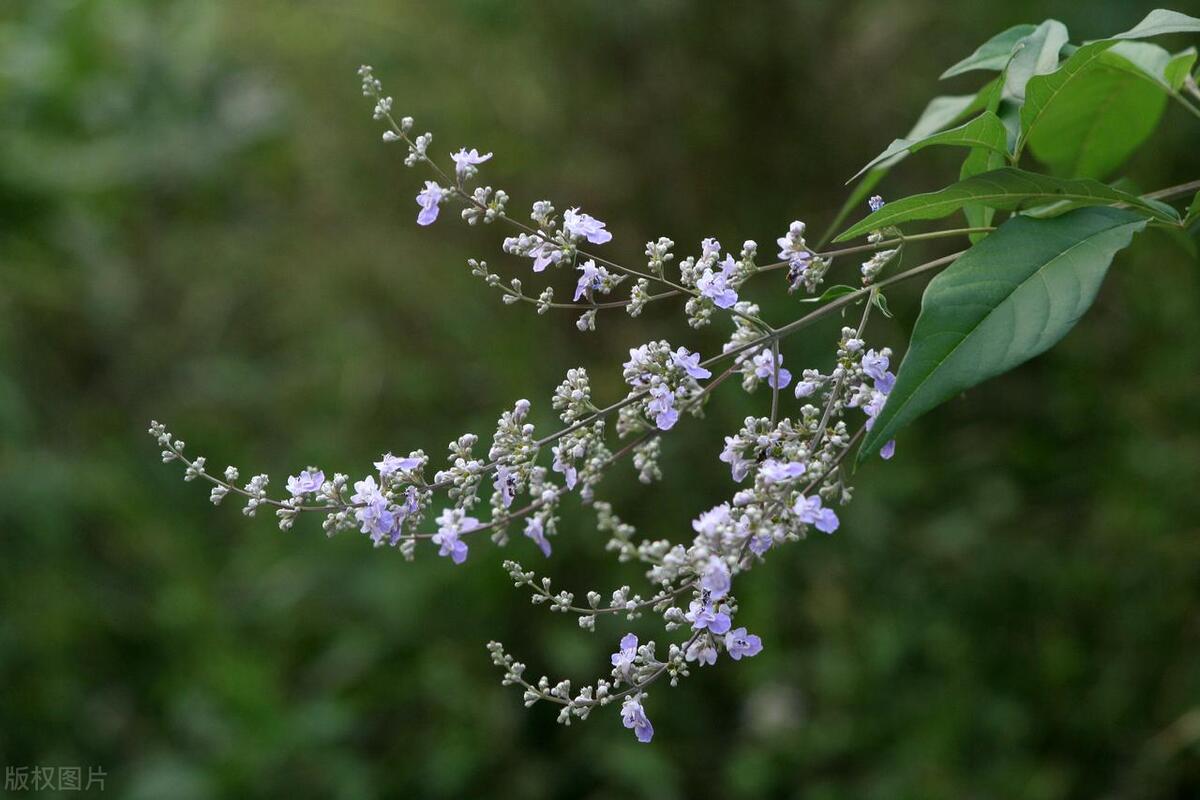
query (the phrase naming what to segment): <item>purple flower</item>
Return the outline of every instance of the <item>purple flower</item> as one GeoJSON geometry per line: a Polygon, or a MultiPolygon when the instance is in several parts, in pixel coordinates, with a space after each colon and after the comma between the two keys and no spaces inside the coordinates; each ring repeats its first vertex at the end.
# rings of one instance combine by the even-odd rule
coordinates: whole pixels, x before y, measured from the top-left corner
{"type": "Polygon", "coordinates": [[[863,354],[861,361],[861,365],[865,374],[877,381],[882,380],[889,366],[889,358],[886,354],[880,353],[873,349],[870,349],[863,354]]]}
{"type": "Polygon", "coordinates": [[[711,603],[697,599],[690,602],[689,611],[685,613],[685,618],[692,623],[693,630],[701,630],[706,629],[715,634],[719,635],[728,631],[731,625],[731,619],[728,614],[728,606],[721,605],[715,612],[711,603]]]}
{"type": "MultiPolygon", "coordinates": [[[[735,289],[728,285],[728,275],[726,271],[715,271],[711,269],[707,269],[696,282],[696,287],[704,297],[710,298],[717,307],[725,309],[732,307],[738,302],[738,295],[735,289]]],[[[727,261],[731,260],[727,255],[727,261]]]]}
{"type": "Polygon", "coordinates": [[[466,560],[468,553],[468,545],[459,539],[460,534],[472,531],[480,527],[479,521],[475,518],[467,516],[462,509],[448,509],[444,510],[436,520],[440,528],[431,538],[432,542],[439,545],[439,556],[450,557],[455,564],[461,564],[466,560]]]}
{"type": "Polygon", "coordinates": [[[705,368],[700,366],[700,353],[689,353],[684,347],[679,347],[676,352],[672,354],[672,360],[677,366],[685,371],[690,377],[698,379],[705,379],[711,377],[711,371],[705,368]]]}
{"type": "Polygon", "coordinates": [[[577,207],[565,211],[563,215],[563,229],[572,236],[578,238],[584,238],[592,244],[604,244],[612,239],[612,234],[605,229],[604,223],[585,213],[580,213],[577,207]]]}
{"type": "Polygon", "coordinates": [[[506,467],[502,465],[497,467],[494,480],[494,488],[500,494],[502,503],[505,508],[510,508],[514,498],[516,483],[516,476],[506,467]]]}
{"type": "Polygon", "coordinates": [[[725,637],[725,644],[728,654],[735,660],[739,660],[743,657],[753,657],[763,650],[760,637],[756,635],[747,635],[746,627],[740,627],[727,633],[725,637]]]}
{"type": "Polygon", "coordinates": [[[385,480],[389,478],[397,472],[413,470],[421,466],[422,459],[410,457],[404,458],[396,456],[389,452],[383,456],[381,461],[374,462],[374,466],[379,470],[381,480],[385,480]]]}
{"type": "Polygon", "coordinates": [[[420,502],[419,500],[420,494],[418,490],[415,486],[409,486],[405,491],[405,502],[403,508],[404,514],[408,515],[416,513],[420,507],[420,502]]]}
{"type": "Polygon", "coordinates": [[[725,436],[725,447],[719,457],[720,461],[730,464],[733,481],[742,482],[748,473],[753,461],[744,457],[738,453],[736,448],[739,443],[735,437],[725,436]]]}
{"type": "Polygon", "coordinates": [[[299,476],[290,476],[287,480],[287,488],[293,498],[301,497],[307,494],[318,491],[324,483],[325,479],[323,470],[307,469],[300,472],[299,476]]]}
{"type": "Polygon", "coordinates": [[[417,195],[416,201],[421,207],[417,220],[418,224],[424,226],[430,225],[437,219],[439,212],[439,204],[446,194],[446,190],[433,181],[426,181],[424,190],[417,195]]]}
{"type": "Polygon", "coordinates": [[[545,239],[527,251],[527,255],[534,260],[533,272],[542,272],[552,264],[558,264],[565,255],[561,247],[545,239]]]}
{"type": "Polygon", "coordinates": [[[790,384],[792,378],[790,371],[782,367],[783,357],[780,353],[777,359],[773,359],[771,351],[764,350],[758,353],[752,360],[755,374],[761,379],[766,380],[769,386],[781,389],[790,384]],[[779,386],[775,386],[776,370],[778,372],[779,386]]]}
{"type": "Polygon", "coordinates": [[[868,431],[872,428],[876,419],[883,409],[886,403],[887,395],[884,391],[874,390],[870,392],[869,400],[862,407],[863,412],[867,415],[865,426],[868,431]]]}
{"type": "Polygon", "coordinates": [[[731,587],[731,577],[729,568],[724,559],[712,555],[707,563],[700,584],[702,589],[707,592],[710,600],[718,600],[725,597],[731,587]]]}
{"type": "Polygon", "coordinates": [[[896,441],[893,439],[886,442],[880,451],[880,457],[886,460],[890,460],[893,456],[895,452],[895,447],[896,441]]]}
{"type": "Polygon", "coordinates": [[[639,742],[644,743],[649,743],[653,737],[654,729],[639,701],[631,696],[624,700],[621,713],[624,727],[633,730],[639,742]]]}
{"type": "Polygon", "coordinates": [[[698,661],[700,666],[715,664],[718,653],[710,638],[706,636],[704,637],[699,637],[690,644],[685,653],[685,659],[688,661],[698,661]]]}
{"type": "Polygon", "coordinates": [[[613,667],[619,669],[623,675],[627,678],[637,656],[638,638],[634,633],[627,633],[620,641],[619,650],[611,655],[611,662],[613,667]]]}
{"type": "Polygon", "coordinates": [[[774,540],[770,533],[759,533],[752,538],[749,544],[749,549],[754,553],[761,556],[773,546],[774,540]]]}
{"type": "Polygon", "coordinates": [[[798,262],[807,263],[811,256],[806,246],[804,235],[806,227],[802,221],[793,221],[789,227],[787,235],[777,238],[777,244],[780,248],[778,256],[781,260],[787,261],[794,267],[798,262]]]}
{"type": "Polygon", "coordinates": [[[373,541],[378,544],[393,531],[398,522],[396,514],[390,509],[386,499],[380,490],[373,477],[369,476],[354,484],[355,492],[351,497],[351,502],[358,506],[355,510],[355,516],[360,525],[361,532],[371,535],[373,541]]]}
{"type": "Polygon", "coordinates": [[[799,288],[806,277],[811,263],[811,255],[806,252],[798,254],[790,260],[786,279],[789,285],[789,289],[794,292],[799,288]]]}
{"type": "Polygon", "coordinates": [[[678,411],[674,408],[675,398],[674,392],[666,386],[661,384],[651,387],[649,391],[651,398],[647,405],[647,412],[654,416],[656,426],[661,430],[670,430],[677,421],[679,416],[678,411]]]}
{"type": "Polygon", "coordinates": [[[818,385],[816,381],[810,380],[802,380],[797,382],[794,392],[796,398],[799,398],[811,396],[816,390],[818,385]]]}
{"type": "Polygon", "coordinates": [[[793,510],[801,522],[815,526],[820,531],[827,533],[833,533],[839,526],[839,519],[833,509],[823,508],[821,497],[815,495],[807,498],[801,494],[796,500],[793,510]]]}
{"type": "Polygon", "coordinates": [[[889,395],[895,384],[896,377],[892,372],[884,372],[881,376],[876,379],[874,388],[884,395],[889,395]]]}
{"type": "Polygon", "coordinates": [[[473,147],[469,152],[464,148],[460,148],[458,152],[451,155],[456,167],[456,177],[460,183],[474,173],[473,167],[486,161],[492,158],[493,154],[490,152],[481,156],[477,149],[473,147]]]}
{"type": "Polygon", "coordinates": [[[886,204],[882,197],[878,195],[875,195],[869,198],[868,203],[871,212],[875,212],[881,209],[886,204]]]}
{"type": "Polygon", "coordinates": [[[597,290],[601,287],[602,279],[600,272],[594,260],[590,259],[577,267],[582,273],[578,280],[573,300],[577,302],[585,293],[597,290]]]}
{"type": "Polygon", "coordinates": [[[532,540],[541,550],[546,557],[549,557],[551,553],[551,545],[545,535],[544,525],[542,519],[537,516],[532,516],[527,519],[524,531],[524,535],[532,540]]]}
{"type": "Polygon", "coordinates": [[[759,472],[768,483],[776,484],[789,482],[804,475],[806,470],[806,464],[799,462],[783,462],[773,459],[768,459],[762,463],[759,472]]]}
{"type": "Polygon", "coordinates": [[[719,527],[730,521],[729,504],[723,503],[701,514],[692,524],[694,531],[710,538],[717,536],[719,527]]]}
{"type": "Polygon", "coordinates": [[[577,481],[577,469],[572,463],[563,459],[564,449],[561,445],[557,445],[552,448],[554,458],[552,464],[553,471],[563,474],[566,486],[568,490],[573,489],[577,481]]]}

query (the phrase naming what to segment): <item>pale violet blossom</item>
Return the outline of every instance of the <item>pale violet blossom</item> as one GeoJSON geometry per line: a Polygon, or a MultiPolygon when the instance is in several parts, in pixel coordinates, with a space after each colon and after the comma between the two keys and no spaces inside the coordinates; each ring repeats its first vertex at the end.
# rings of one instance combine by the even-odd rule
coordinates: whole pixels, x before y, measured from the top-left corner
{"type": "Polygon", "coordinates": [[[633,730],[639,742],[648,743],[652,740],[654,729],[639,700],[632,696],[628,696],[623,703],[621,711],[622,721],[625,728],[633,730]]]}
{"type": "Polygon", "coordinates": [[[743,657],[751,657],[757,655],[762,649],[761,637],[752,634],[748,635],[746,627],[740,627],[727,632],[724,641],[727,652],[732,659],[739,660],[743,657]]]}
{"type": "Polygon", "coordinates": [[[712,603],[699,598],[691,602],[685,616],[688,622],[692,623],[693,630],[707,630],[714,634],[719,635],[723,634],[731,628],[731,618],[728,613],[729,607],[723,604],[714,610],[712,603]]]}
{"type": "Polygon", "coordinates": [[[629,633],[620,639],[618,651],[611,655],[611,663],[615,670],[628,680],[630,671],[637,657],[637,651],[639,640],[635,634],[629,633]]]}
{"type": "Polygon", "coordinates": [[[700,584],[703,591],[708,593],[709,598],[713,601],[723,599],[731,588],[731,575],[727,563],[719,557],[711,556],[706,566],[700,584]]]}
{"type": "Polygon", "coordinates": [[[793,511],[801,522],[812,525],[818,530],[825,533],[833,533],[838,529],[839,525],[838,517],[832,509],[824,508],[820,496],[814,495],[808,498],[800,494],[793,507],[793,511]]]}
{"type": "Polygon", "coordinates": [[[577,267],[582,272],[577,282],[576,289],[573,299],[577,303],[583,296],[601,288],[603,279],[603,275],[593,259],[589,259],[577,267]]]}
{"type": "Polygon", "coordinates": [[[318,491],[325,482],[325,476],[323,471],[314,468],[310,468],[300,472],[298,476],[289,476],[286,485],[291,496],[295,498],[318,491]]]}
{"type": "Polygon", "coordinates": [[[700,666],[711,665],[716,663],[718,652],[711,639],[707,636],[703,636],[698,638],[689,645],[686,651],[685,657],[687,661],[696,661],[700,666]]]}
{"type": "Polygon", "coordinates": [[[452,154],[451,157],[455,164],[456,177],[460,184],[464,181],[474,176],[476,172],[475,166],[491,159],[493,155],[491,152],[481,155],[475,147],[468,151],[463,147],[457,152],[452,154]]]}
{"type": "Polygon", "coordinates": [[[612,238],[612,234],[606,230],[605,223],[585,213],[580,213],[577,207],[566,210],[563,214],[563,228],[572,237],[585,239],[592,244],[603,244],[609,242],[612,238]]]}
{"type": "Polygon", "coordinates": [[[754,374],[760,379],[764,380],[773,388],[784,389],[790,384],[792,376],[789,370],[782,367],[783,355],[779,353],[775,358],[770,350],[762,350],[752,360],[754,374]],[[776,386],[776,374],[778,378],[778,386],[776,386]]]}
{"type": "Polygon", "coordinates": [[[424,189],[417,195],[416,201],[421,208],[417,218],[418,224],[424,226],[430,225],[437,219],[439,212],[439,204],[448,191],[433,181],[426,181],[424,189]]]}
{"type": "Polygon", "coordinates": [[[732,308],[738,301],[738,293],[729,283],[736,265],[731,256],[727,255],[724,263],[719,270],[708,267],[696,281],[696,287],[702,296],[708,298],[718,307],[724,309],[732,308]]]}
{"type": "Polygon", "coordinates": [[[532,540],[547,558],[551,555],[551,545],[545,534],[545,529],[542,517],[534,515],[527,518],[524,531],[524,535],[532,540]]]}
{"type": "Polygon", "coordinates": [[[794,461],[784,462],[774,459],[768,459],[760,466],[759,473],[766,482],[774,484],[791,482],[805,474],[807,466],[803,463],[794,461]]]}
{"type": "Polygon", "coordinates": [[[447,508],[437,517],[438,531],[430,538],[433,543],[439,545],[439,556],[450,557],[454,564],[461,564],[466,560],[468,553],[468,545],[459,538],[461,534],[468,533],[480,527],[480,523],[478,519],[466,515],[462,509],[453,509],[447,508]]]}
{"type": "Polygon", "coordinates": [[[672,356],[673,362],[690,376],[697,379],[705,379],[711,377],[711,371],[705,368],[700,366],[700,353],[690,353],[684,348],[680,346],[672,356]]]}
{"type": "Polygon", "coordinates": [[[381,461],[374,462],[374,466],[378,469],[381,479],[386,480],[399,472],[410,471],[419,468],[424,460],[419,457],[398,457],[389,452],[383,456],[381,461]]]}

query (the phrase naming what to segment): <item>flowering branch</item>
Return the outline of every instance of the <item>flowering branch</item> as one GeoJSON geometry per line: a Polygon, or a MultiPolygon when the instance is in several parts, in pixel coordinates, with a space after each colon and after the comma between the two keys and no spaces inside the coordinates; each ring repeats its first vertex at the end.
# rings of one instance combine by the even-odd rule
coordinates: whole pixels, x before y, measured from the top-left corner
{"type": "MultiPolygon", "coordinates": [[[[430,157],[432,133],[415,134],[412,116],[397,118],[370,66],[360,68],[363,94],[374,102],[374,118],[386,124],[382,139],[406,147],[405,165],[425,164],[433,174],[416,196],[418,225],[434,224],[445,201],[462,202],[461,218],[471,225],[503,222],[517,233],[503,240],[502,252],[530,264],[535,277],[566,267],[574,276],[572,302],[557,300],[552,282],[529,294],[520,278],[504,279],[483,260],[469,259],[468,268],[508,304],[578,311],[577,328],[592,332],[600,310],[622,309],[636,318],[649,303],[679,296],[688,327],[699,330],[717,319],[733,326],[720,351],[708,357],[660,339],[631,348],[621,370],[627,393],[603,407],[594,402],[587,370],[570,369],[550,400],[563,426],[538,437],[527,399],[501,414],[486,452],[471,432],[449,443],[446,464],[427,477],[431,459],[423,450],[383,455],[372,473],[356,481],[311,466],[286,479],[287,498],[268,495],[269,475],[253,475],[245,485],[232,465],[216,476],[159,422],[149,426],[166,462],[181,462],[185,480],[205,479],[214,505],[238,495],[248,516],[267,505],[286,532],[303,513],[320,513],[329,536],[357,529],[379,547],[394,547],[409,561],[425,541],[456,565],[466,562],[474,535],[487,531],[497,546],[507,546],[509,523],[523,521],[523,536],[549,558],[563,496],[575,493],[596,511],[596,528],[609,536],[605,549],[622,562],[638,562],[650,589],[639,594],[626,584],[608,593],[587,589],[584,604],[511,558],[503,563],[515,587],[532,590],[532,603],[577,616],[580,629],[594,632],[598,619],[657,617],[667,633],[684,630],[662,655],[631,631],[621,637],[608,674],[573,690],[571,680],[526,679],[524,666],[494,641],[487,646],[505,684],[522,686],[527,707],[543,701],[560,706],[559,722],[586,718],[593,708],[620,701],[622,724],[645,743],[654,735],[644,704],[649,686],[666,675],[672,685],[696,668],[758,655],[762,639],[734,623],[740,609],[732,587],[780,546],[840,527],[838,509],[854,497],[845,463],[851,450],[892,459],[897,427],[929,406],[928,398],[953,395],[966,375],[978,382],[1046,349],[1082,314],[1112,255],[1148,224],[1187,228],[1196,221],[1196,200],[1186,216],[1164,202],[1200,189],[1200,180],[1137,196],[1091,181],[1042,176],[1007,167],[984,173],[971,171],[997,154],[1014,166],[1034,124],[1054,99],[1053,72],[1024,78],[1020,88],[1038,103],[1035,113],[1022,114],[1016,143],[985,95],[980,116],[931,140],[899,140],[868,167],[877,172],[926,144],[967,146],[972,152],[957,185],[887,204],[877,195],[866,200],[870,213],[838,239],[866,235],[866,243],[834,249],[810,248],[804,222],[794,220],[776,241],[779,261],[760,265],[756,241],[727,252],[714,237],[700,241],[698,254],[676,259],[675,242],[665,236],[645,244],[645,268],[620,264],[593,249],[614,239],[604,222],[572,206],[560,214],[547,199],[532,203],[529,224],[508,216],[509,194],[474,180],[494,154],[464,147],[450,154],[451,171],[430,157]],[[769,415],[747,417],[718,453],[735,485],[727,499],[693,518],[691,540],[642,539],[595,490],[611,465],[629,455],[642,482],[659,480],[661,439],[686,414],[698,416],[717,388],[736,374],[745,392],[770,389],[769,415]],[[944,270],[927,288],[923,308],[899,376],[891,371],[892,350],[866,344],[873,307],[888,315],[885,289],[944,270]],[[795,376],[784,364],[784,341],[819,320],[861,304],[858,326],[840,328],[829,372],[807,367],[795,376]],[[783,324],[771,326],[743,290],[758,275],[785,268],[786,291],[817,307],[783,324]],[[903,270],[898,267],[912,242],[971,236],[973,247],[903,270]],[[908,234],[899,225],[961,211],[966,211],[971,226],[908,234]],[[822,286],[837,260],[862,254],[855,285],[822,286]],[[995,320],[1046,319],[1039,330],[1013,332],[995,320]],[[963,352],[975,362],[938,372],[963,352]],[[992,225],[996,210],[1015,212],[1005,223],[992,225]],[[1031,285],[1045,294],[1027,299],[1020,293],[1031,285]],[[437,505],[436,530],[423,524],[437,505]],[[1045,220],[1021,213],[1032,205],[1045,220]],[[930,387],[918,403],[915,387],[930,387]]],[[[1200,30],[1200,21],[1167,11],[1123,36],[1141,39],[1160,31],[1200,30]]],[[[1071,51],[1064,62],[1079,74],[1116,40],[1100,40],[1071,51]]],[[[1041,47],[1034,32],[1014,45],[1013,52],[1041,47]]]]}

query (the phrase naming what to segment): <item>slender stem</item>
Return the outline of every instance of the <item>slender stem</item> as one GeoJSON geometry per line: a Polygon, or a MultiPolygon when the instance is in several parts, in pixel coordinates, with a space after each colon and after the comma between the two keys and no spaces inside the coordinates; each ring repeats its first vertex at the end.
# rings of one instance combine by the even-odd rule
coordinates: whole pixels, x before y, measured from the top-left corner
{"type": "Polygon", "coordinates": [[[996,229],[991,226],[982,226],[936,231],[918,234],[904,235],[874,243],[818,253],[816,255],[823,258],[831,258],[863,252],[875,251],[904,244],[908,242],[937,239],[956,236],[963,236],[978,233],[992,232],[996,229]]]}
{"type": "Polygon", "coordinates": [[[1200,179],[1169,187],[1141,195],[1143,199],[1164,200],[1173,199],[1178,197],[1185,196],[1194,192],[1200,190],[1200,179]]]}
{"type": "MultiPolygon", "coordinates": [[[[846,380],[847,371],[843,366],[843,372],[832,389],[819,423],[813,443],[809,448],[811,452],[815,452],[823,440],[827,430],[828,423],[846,380]]],[[[877,292],[877,287],[872,287],[870,294],[866,302],[863,314],[855,335],[855,339],[861,339],[866,327],[877,292]]]]}
{"type": "Polygon", "coordinates": [[[780,359],[779,350],[779,341],[775,339],[772,343],[772,354],[773,366],[771,408],[770,419],[772,427],[776,424],[778,415],[778,406],[780,386],[779,373],[779,363],[780,359]]]}
{"type": "MultiPolygon", "coordinates": [[[[536,305],[557,309],[570,310],[580,312],[585,312],[592,309],[600,309],[623,308],[629,306],[633,301],[629,299],[617,301],[594,302],[589,304],[576,304],[555,302],[543,303],[539,299],[516,292],[507,287],[499,285],[503,292],[507,295],[515,297],[521,301],[536,305]]],[[[647,304],[654,301],[674,296],[681,294],[677,289],[647,296],[645,301],[647,304]]]]}

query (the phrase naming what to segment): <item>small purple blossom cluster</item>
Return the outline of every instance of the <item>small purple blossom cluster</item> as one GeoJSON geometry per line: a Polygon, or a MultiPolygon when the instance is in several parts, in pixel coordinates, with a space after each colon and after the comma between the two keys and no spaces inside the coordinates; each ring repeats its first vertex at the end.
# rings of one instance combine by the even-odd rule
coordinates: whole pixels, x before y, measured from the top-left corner
{"type": "MultiPolygon", "coordinates": [[[[629,349],[630,358],[624,365],[623,377],[636,395],[647,395],[647,399],[639,405],[644,416],[651,419],[659,430],[669,430],[678,422],[679,414],[677,404],[697,395],[701,391],[697,380],[711,378],[711,371],[701,366],[699,354],[694,354],[681,347],[673,352],[666,341],[657,341],[629,349]]],[[[632,411],[622,419],[633,415],[632,411]]]]}

